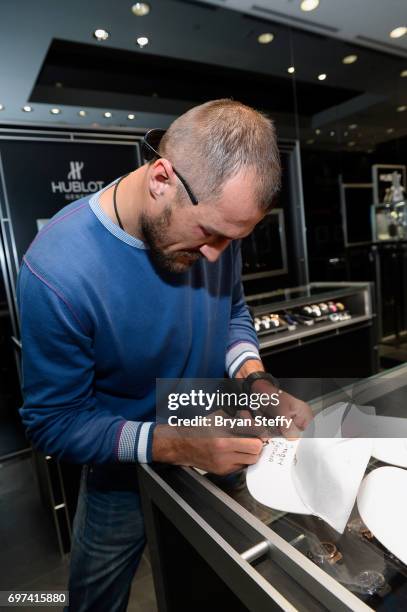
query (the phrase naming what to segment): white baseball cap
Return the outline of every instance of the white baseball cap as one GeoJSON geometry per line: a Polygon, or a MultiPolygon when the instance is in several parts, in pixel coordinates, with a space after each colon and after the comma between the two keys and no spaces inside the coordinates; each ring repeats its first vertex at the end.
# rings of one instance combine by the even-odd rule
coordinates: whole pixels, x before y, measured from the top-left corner
{"type": "Polygon", "coordinates": [[[339,403],[324,410],[317,415],[300,439],[293,441],[280,437],[270,439],[257,463],[247,470],[247,485],[250,492],[260,503],[281,511],[315,515],[323,519],[339,533],[343,533],[356,499],[357,493],[371,455],[373,441],[369,438],[342,438],[342,429],[349,431],[355,428],[351,423],[356,423],[357,430],[364,418],[372,418],[353,404],[339,403]]]}
{"type": "Polygon", "coordinates": [[[407,471],[396,467],[386,466],[374,470],[365,477],[361,485],[357,498],[358,510],[363,521],[376,538],[392,553],[407,565],[407,471]]]}

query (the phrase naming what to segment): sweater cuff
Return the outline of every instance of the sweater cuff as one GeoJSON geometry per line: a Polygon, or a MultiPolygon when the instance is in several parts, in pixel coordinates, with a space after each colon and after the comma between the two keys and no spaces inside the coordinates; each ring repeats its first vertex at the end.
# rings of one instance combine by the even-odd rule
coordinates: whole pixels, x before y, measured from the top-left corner
{"type": "Polygon", "coordinates": [[[151,422],[143,422],[125,421],[119,433],[117,449],[117,460],[120,462],[127,462],[150,463],[152,460],[152,452],[153,432],[157,423],[151,422]]]}
{"type": "Polygon", "coordinates": [[[251,359],[261,360],[258,348],[256,345],[246,341],[241,341],[232,345],[226,352],[226,369],[230,378],[233,378],[245,362],[251,359]]]}

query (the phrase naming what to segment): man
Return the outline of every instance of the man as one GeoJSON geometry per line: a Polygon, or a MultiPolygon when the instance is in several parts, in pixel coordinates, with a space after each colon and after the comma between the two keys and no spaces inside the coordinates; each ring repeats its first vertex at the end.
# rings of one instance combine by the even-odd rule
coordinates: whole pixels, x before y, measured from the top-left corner
{"type": "MultiPolygon", "coordinates": [[[[18,288],[22,335],[25,404],[20,413],[34,446],[59,459],[85,465],[74,527],[69,590],[71,611],[113,612],[126,609],[131,582],[144,547],[144,533],[134,463],[155,461],[193,466],[224,475],[256,462],[263,444],[257,438],[190,438],[168,435],[168,426],[154,424],[156,378],[223,377],[225,368],[230,376],[243,378],[262,369],[256,335],[244,300],[240,274],[241,263],[238,240],[248,235],[269,210],[280,183],[280,165],[273,123],[251,108],[230,100],[216,100],[194,108],[175,120],[158,144],[146,138],[153,160],[91,197],[82,199],[61,210],[36,238],[24,258],[18,288]]],[[[289,398],[287,406],[300,428],[305,424],[301,406],[289,398]]]]}

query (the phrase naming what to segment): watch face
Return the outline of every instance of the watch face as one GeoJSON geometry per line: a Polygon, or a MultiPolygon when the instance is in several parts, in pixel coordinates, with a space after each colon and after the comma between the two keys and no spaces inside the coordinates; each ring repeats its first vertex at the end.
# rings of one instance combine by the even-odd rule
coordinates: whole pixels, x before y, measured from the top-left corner
{"type": "Polygon", "coordinates": [[[373,570],[366,570],[359,573],[355,581],[358,586],[362,589],[364,593],[372,595],[383,588],[386,583],[385,577],[380,572],[373,570]]]}
{"type": "Polygon", "coordinates": [[[321,550],[316,553],[314,553],[315,558],[321,561],[323,561],[331,559],[335,556],[337,552],[337,548],[333,543],[327,542],[321,542],[321,550]]]}

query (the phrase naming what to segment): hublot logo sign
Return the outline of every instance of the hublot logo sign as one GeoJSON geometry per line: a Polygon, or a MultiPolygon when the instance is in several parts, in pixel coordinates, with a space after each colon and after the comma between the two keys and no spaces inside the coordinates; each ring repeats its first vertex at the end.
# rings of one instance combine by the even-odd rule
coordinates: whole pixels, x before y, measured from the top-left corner
{"type": "Polygon", "coordinates": [[[51,185],[52,193],[65,194],[65,199],[70,200],[78,199],[91,193],[94,193],[102,189],[104,185],[104,181],[89,181],[87,182],[82,180],[82,171],[84,167],[84,162],[76,161],[69,161],[69,170],[67,174],[67,181],[51,181],[51,185]]]}

